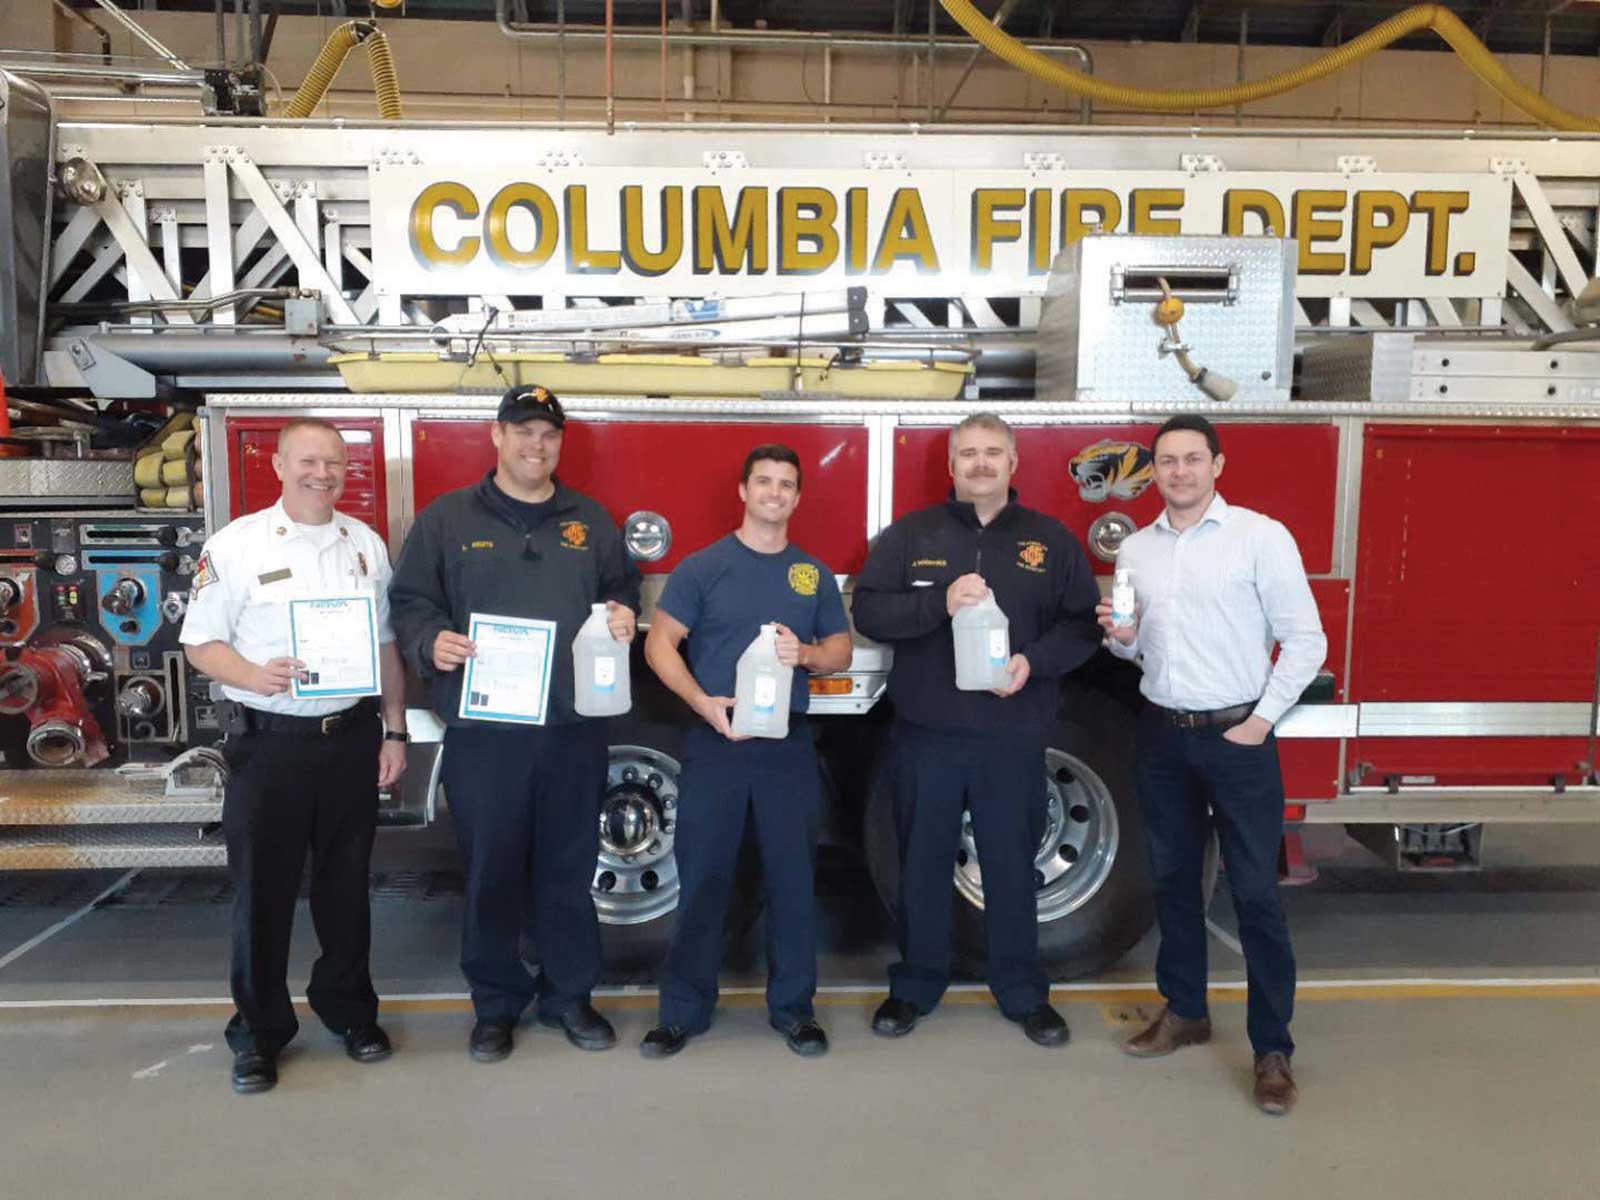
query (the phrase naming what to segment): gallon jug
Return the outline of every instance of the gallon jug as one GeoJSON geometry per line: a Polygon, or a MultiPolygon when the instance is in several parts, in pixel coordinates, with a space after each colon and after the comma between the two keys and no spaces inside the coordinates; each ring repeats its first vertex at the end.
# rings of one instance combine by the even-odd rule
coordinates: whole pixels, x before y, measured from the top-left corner
{"type": "Polygon", "coordinates": [[[764,624],[756,638],[740,656],[737,666],[734,715],[732,721],[733,733],[742,736],[782,738],[787,736],[793,669],[778,662],[776,650],[776,625],[764,624]]]}
{"type": "Polygon", "coordinates": [[[959,690],[984,691],[1007,686],[1010,680],[1006,667],[1011,654],[1009,642],[1009,621],[989,591],[980,603],[959,609],[952,620],[956,666],[956,685],[959,690]]]}
{"type": "Polygon", "coordinates": [[[628,644],[615,640],[608,629],[606,604],[599,603],[591,606],[590,614],[581,627],[573,643],[575,696],[575,709],[580,715],[594,717],[618,715],[629,712],[631,705],[628,644]]]}

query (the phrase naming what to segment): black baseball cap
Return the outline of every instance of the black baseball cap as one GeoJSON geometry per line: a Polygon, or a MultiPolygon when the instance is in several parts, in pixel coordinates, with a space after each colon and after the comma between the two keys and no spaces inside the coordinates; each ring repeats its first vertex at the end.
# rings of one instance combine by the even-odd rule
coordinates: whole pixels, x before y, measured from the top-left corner
{"type": "Polygon", "coordinates": [[[534,419],[547,421],[558,430],[564,428],[565,420],[563,408],[554,393],[539,385],[512,387],[504,394],[498,408],[496,420],[502,423],[518,424],[534,419]]]}

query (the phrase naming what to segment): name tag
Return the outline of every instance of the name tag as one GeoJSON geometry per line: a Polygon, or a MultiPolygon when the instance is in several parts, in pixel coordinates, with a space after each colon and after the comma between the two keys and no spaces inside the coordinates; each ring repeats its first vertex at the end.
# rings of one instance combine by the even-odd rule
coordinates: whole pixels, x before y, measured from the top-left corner
{"type": "Polygon", "coordinates": [[[278,570],[258,575],[258,583],[266,585],[288,579],[292,577],[292,571],[288,567],[278,570]]]}

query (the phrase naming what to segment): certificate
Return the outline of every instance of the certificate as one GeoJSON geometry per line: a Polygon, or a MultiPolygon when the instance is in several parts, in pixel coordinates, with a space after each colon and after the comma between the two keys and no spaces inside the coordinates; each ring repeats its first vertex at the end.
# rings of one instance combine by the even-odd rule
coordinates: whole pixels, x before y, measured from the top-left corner
{"type": "Polygon", "coordinates": [[[289,600],[291,655],[306,664],[299,677],[291,682],[291,695],[296,699],[376,696],[380,691],[375,597],[369,592],[289,600]]]}
{"type": "Polygon", "coordinates": [[[475,643],[476,654],[465,663],[459,718],[543,725],[546,720],[557,628],[554,621],[497,616],[474,613],[469,618],[467,636],[475,643]]]}

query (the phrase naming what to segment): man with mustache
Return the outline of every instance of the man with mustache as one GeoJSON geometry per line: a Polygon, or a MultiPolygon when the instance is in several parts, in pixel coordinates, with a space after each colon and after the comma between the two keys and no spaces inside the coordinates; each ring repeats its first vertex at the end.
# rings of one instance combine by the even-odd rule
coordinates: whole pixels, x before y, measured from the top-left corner
{"type": "Polygon", "coordinates": [[[954,485],[946,502],[902,517],[882,532],[856,582],[852,613],[859,632],[895,648],[888,689],[896,711],[890,752],[901,870],[898,903],[901,959],[890,970],[890,994],[874,1015],[873,1031],[890,1038],[905,1035],[936,1006],[948,985],[953,877],[964,809],[971,813],[983,875],[989,985],[1003,1014],[1039,1045],[1058,1046],[1069,1040],[1066,1022],[1048,1002],[1048,984],[1039,959],[1033,864],[1048,813],[1042,753],[1056,721],[1060,677],[1092,656],[1100,639],[1093,615],[1099,591],[1081,544],[1059,521],[1020,505],[1010,483],[1018,463],[1014,434],[1000,417],[982,412],[964,419],[949,435],[949,471],[954,485]],[[951,619],[961,608],[981,602],[991,589],[1010,623],[1009,683],[989,693],[956,689],[951,619]]]}

